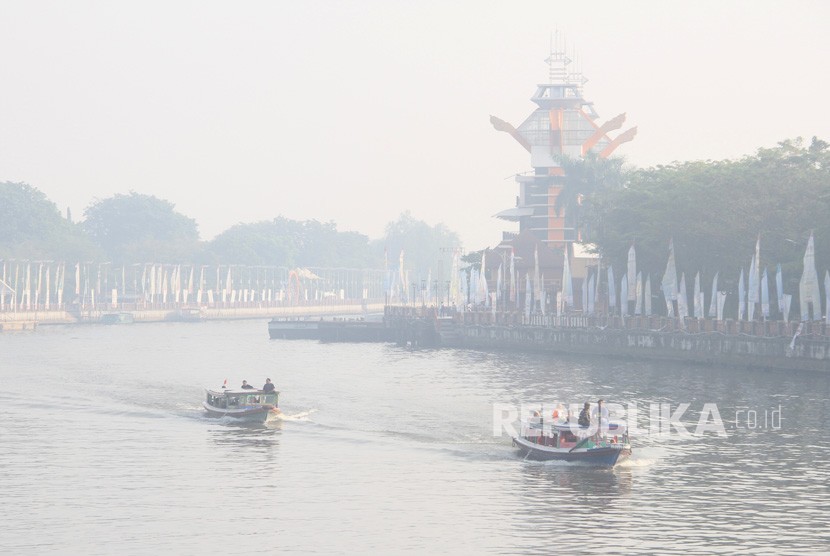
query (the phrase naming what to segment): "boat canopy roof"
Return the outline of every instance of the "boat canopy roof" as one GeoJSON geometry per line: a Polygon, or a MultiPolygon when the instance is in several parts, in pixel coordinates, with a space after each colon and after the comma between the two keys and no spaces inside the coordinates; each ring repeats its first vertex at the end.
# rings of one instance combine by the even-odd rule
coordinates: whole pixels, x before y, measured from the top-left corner
{"type": "Polygon", "coordinates": [[[214,395],[220,396],[223,395],[234,395],[257,394],[271,394],[278,393],[277,391],[265,392],[260,389],[231,389],[227,388],[223,389],[205,388],[206,391],[214,395]]]}
{"type": "MultiPolygon", "coordinates": [[[[538,421],[524,420],[522,423],[531,428],[540,428],[543,426],[559,432],[571,432],[577,434],[584,433],[592,429],[588,427],[581,427],[576,422],[556,421],[545,420],[543,424],[538,421]]],[[[603,420],[603,432],[610,434],[624,434],[627,429],[627,422],[613,419],[609,421],[603,420]]]]}

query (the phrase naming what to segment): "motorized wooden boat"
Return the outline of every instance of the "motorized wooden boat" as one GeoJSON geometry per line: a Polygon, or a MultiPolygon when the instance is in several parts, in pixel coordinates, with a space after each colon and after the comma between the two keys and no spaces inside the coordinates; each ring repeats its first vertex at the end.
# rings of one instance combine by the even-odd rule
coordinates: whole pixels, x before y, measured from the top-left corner
{"type": "Polygon", "coordinates": [[[210,417],[227,417],[244,422],[258,422],[263,423],[270,418],[279,414],[278,402],[279,392],[275,391],[266,393],[262,390],[252,389],[228,389],[224,388],[219,390],[206,389],[206,399],[202,404],[210,417]]]}
{"type": "Polygon", "coordinates": [[[521,435],[513,437],[513,444],[524,458],[539,461],[555,460],[580,463],[593,466],[611,467],[631,455],[631,447],[626,423],[622,421],[604,419],[601,427],[581,427],[575,422],[560,421],[546,422],[538,417],[522,423],[521,435]]]}
{"type": "Polygon", "coordinates": [[[199,322],[203,321],[204,315],[202,309],[198,307],[184,307],[167,314],[166,320],[180,322],[199,322]]]}
{"type": "Polygon", "coordinates": [[[118,312],[116,313],[106,313],[100,316],[100,323],[109,325],[116,324],[134,324],[134,314],[127,312],[118,312]]]}

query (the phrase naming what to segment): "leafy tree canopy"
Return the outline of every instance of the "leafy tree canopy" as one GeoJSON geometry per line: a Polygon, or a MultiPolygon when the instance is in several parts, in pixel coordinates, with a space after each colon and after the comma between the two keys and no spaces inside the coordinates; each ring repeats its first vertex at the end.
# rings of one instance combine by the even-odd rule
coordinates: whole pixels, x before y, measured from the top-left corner
{"type": "Polygon", "coordinates": [[[56,205],[47,199],[45,195],[34,187],[24,183],[0,182],[0,258],[23,258],[32,260],[41,259],[47,260],[82,259],[93,257],[98,253],[92,242],[87,239],[80,228],[62,217],[56,205]]]}
{"type": "Polygon", "coordinates": [[[558,161],[564,173],[564,185],[555,202],[554,209],[558,215],[564,209],[569,213],[579,210],[582,205],[589,201],[593,196],[606,192],[620,189],[624,183],[623,158],[601,158],[596,153],[590,152],[583,157],[558,156],[558,161]]]}
{"type": "Polygon", "coordinates": [[[316,220],[298,221],[278,217],[271,221],[264,221],[251,224],[238,224],[219,235],[207,245],[206,258],[211,262],[222,262],[232,264],[267,265],[292,267],[305,266],[356,268],[379,267],[380,260],[370,253],[368,237],[355,232],[338,232],[333,222],[322,223],[316,220]]]}
{"type": "Polygon", "coordinates": [[[761,235],[761,265],[772,268],[780,262],[786,274],[796,281],[801,272],[803,254],[810,231],[816,234],[816,261],[820,272],[830,264],[830,156],[827,143],[816,138],[806,148],[800,138],[781,142],[776,147],[761,149],[754,155],[737,160],[685,162],[634,171],[630,174],[625,188],[598,193],[593,199],[595,208],[588,216],[594,233],[590,237],[604,257],[620,269],[624,267],[627,250],[633,241],[637,247],[638,267],[657,276],[662,275],[666,264],[669,240],[673,238],[678,269],[689,276],[699,271],[710,278],[716,271],[735,283],[741,267],[748,268],[757,236],[761,235]]]}
{"type": "Polygon", "coordinates": [[[82,225],[89,237],[100,246],[108,258],[114,262],[179,262],[191,260],[198,247],[198,228],[195,220],[175,211],[173,203],[151,196],[131,192],[127,195],[119,194],[93,203],[85,211],[85,220],[82,225]]]}
{"type": "Polygon", "coordinates": [[[395,221],[389,223],[386,227],[384,238],[373,243],[378,253],[385,250],[389,267],[394,270],[398,268],[400,252],[404,251],[404,267],[413,270],[417,273],[411,279],[425,279],[431,275],[434,280],[448,280],[451,268],[452,250],[461,247],[460,237],[442,223],[432,226],[423,221],[416,220],[408,210],[395,221]]]}

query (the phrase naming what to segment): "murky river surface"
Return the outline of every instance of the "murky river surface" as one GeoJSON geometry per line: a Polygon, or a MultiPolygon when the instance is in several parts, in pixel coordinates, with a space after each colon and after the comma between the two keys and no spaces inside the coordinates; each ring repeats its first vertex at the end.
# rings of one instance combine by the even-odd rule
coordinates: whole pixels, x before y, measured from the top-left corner
{"type": "Polygon", "coordinates": [[[413,351],[392,345],[269,340],[265,321],[43,327],[33,333],[0,335],[0,554],[147,554],[358,553],[485,554],[616,553],[820,553],[830,547],[830,374],[767,372],[529,354],[435,350],[413,351]],[[691,404],[681,418],[693,433],[705,403],[716,404],[726,435],[643,434],[633,439],[633,459],[609,471],[570,464],[527,462],[517,456],[507,434],[493,435],[501,410],[561,401],[577,403],[598,398],[639,408],[641,424],[647,429],[649,404],[691,404]],[[203,416],[203,386],[238,385],[243,378],[259,386],[268,376],[277,384],[286,418],[260,426],[241,427],[203,416]]]}

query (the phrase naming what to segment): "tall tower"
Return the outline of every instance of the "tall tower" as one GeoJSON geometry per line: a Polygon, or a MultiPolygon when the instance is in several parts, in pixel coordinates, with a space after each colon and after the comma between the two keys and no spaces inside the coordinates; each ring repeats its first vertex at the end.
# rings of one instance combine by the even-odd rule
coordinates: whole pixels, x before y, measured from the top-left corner
{"type": "Polygon", "coordinates": [[[571,69],[573,62],[563,48],[552,48],[546,61],[549,67],[549,83],[537,85],[536,91],[530,100],[538,106],[518,128],[493,116],[491,122],[497,130],[507,132],[530,153],[530,160],[533,171],[516,177],[519,187],[516,206],[496,214],[499,218],[519,222],[519,232],[529,231],[549,247],[564,248],[570,243],[578,240],[575,225],[562,210],[557,216],[554,206],[567,178],[559,162],[561,156],[584,157],[589,151],[606,158],[622,143],[631,140],[636,134],[636,126],[612,139],[606,134],[623,126],[625,114],[620,115],[601,125],[596,124],[598,117],[591,102],[584,100],[582,88],[587,81],[580,72],[571,69]]]}

